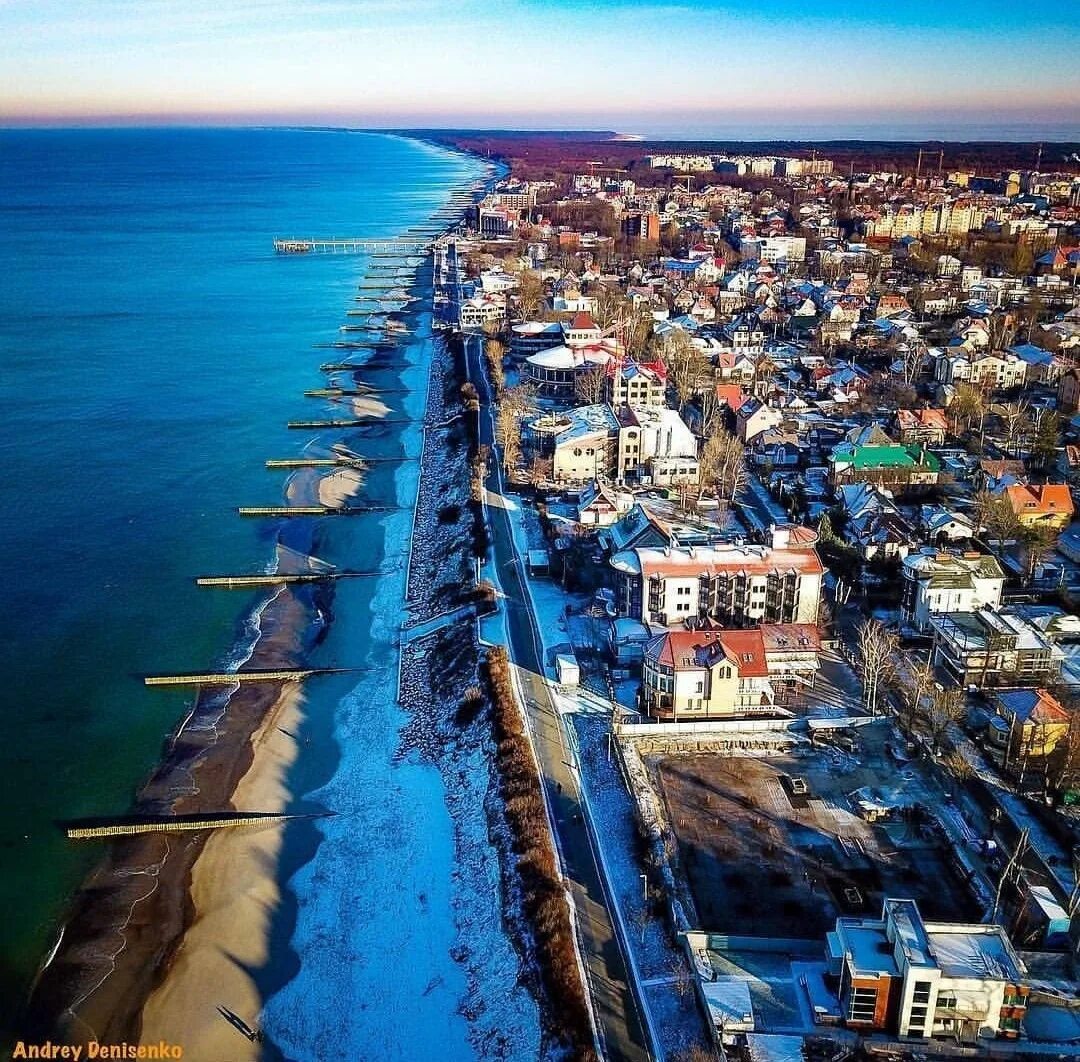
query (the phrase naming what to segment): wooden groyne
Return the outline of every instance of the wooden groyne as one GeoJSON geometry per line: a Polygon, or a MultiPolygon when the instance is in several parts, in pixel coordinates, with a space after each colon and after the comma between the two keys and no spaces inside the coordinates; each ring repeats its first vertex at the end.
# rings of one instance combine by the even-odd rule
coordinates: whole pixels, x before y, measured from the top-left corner
{"type": "Polygon", "coordinates": [[[68,839],[94,839],[164,832],[169,833],[222,828],[276,824],[291,820],[327,816],[332,812],[314,813],[266,813],[180,816],[155,818],[134,817],[122,820],[89,825],[66,825],[65,830],[68,839]]]}
{"type": "Polygon", "coordinates": [[[319,675],[344,673],[350,670],[346,668],[312,668],[308,669],[279,669],[230,672],[214,672],[154,675],[144,676],[145,686],[160,686],[164,687],[198,685],[231,685],[237,683],[266,682],[299,682],[319,675]]]}
{"type": "Polygon", "coordinates": [[[228,576],[197,576],[194,581],[198,586],[232,589],[240,589],[297,584],[306,584],[350,578],[376,577],[386,573],[382,571],[365,572],[343,571],[330,571],[322,573],[271,574],[228,576]]]}
{"type": "Polygon", "coordinates": [[[359,458],[292,458],[290,459],[268,459],[265,463],[266,469],[291,469],[323,467],[340,467],[363,468],[367,465],[366,460],[359,458]]]}
{"type": "Polygon", "coordinates": [[[256,517],[337,516],[360,515],[368,513],[382,513],[399,511],[399,507],[391,506],[333,507],[325,506],[250,506],[237,508],[238,514],[247,517],[256,517]]]}
{"type": "Polygon", "coordinates": [[[367,419],[304,421],[290,421],[287,425],[288,429],[309,430],[318,430],[330,428],[346,428],[350,429],[371,427],[381,425],[406,424],[412,422],[408,419],[369,418],[367,419]]]}

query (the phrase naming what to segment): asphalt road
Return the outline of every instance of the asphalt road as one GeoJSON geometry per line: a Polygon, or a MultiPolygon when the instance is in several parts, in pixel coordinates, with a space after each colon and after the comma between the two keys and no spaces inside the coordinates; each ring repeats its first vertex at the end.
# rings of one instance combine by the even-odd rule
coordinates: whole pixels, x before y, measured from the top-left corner
{"type": "MultiPolygon", "coordinates": [[[[555,828],[555,838],[570,895],[573,899],[583,961],[586,965],[596,1021],[606,1057],[614,1062],[636,1062],[650,1058],[636,997],[630,987],[625,959],[612,923],[606,891],[586,819],[577,775],[564,741],[562,725],[543,676],[542,646],[523,579],[522,559],[518,558],[506,509],[496,504],[487,506],[492,542],[492,557],[504,595],[503,603],[511,660],[516,665],[555,828]]],[[[494,448],[491,395],[483,354],[483,336],[465,336],[465,346],[469,377],[477,388],[481,404],[480,442],[494,448]]],[[[498,468],[493,467],[486,484],[490,497],[502,498],[502,484],[498,468]]]]}

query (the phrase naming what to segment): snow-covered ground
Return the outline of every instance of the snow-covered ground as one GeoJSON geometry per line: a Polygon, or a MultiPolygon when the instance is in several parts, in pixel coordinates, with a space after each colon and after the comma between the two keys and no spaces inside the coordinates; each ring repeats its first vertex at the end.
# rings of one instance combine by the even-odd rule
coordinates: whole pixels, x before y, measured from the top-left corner
{"type": "MultiPolygon", "coordinates": [[[[643,848],[637,829],[633,801],[624,784],[609,745],[612,705],[593,690],[555,692],[555,703],[568,723],[569,751],[577,761],[593,838],[598,848],[613,903],[618,907],[612,916],[623,926],[625,940],[631,951],[630,965],[642,989],[640,993],[656,1040],[670,1056],[693,1045],[706,1043],[704,1025],[693,992],[688,989],[688,968],[680,947],[668,929],[661,909],[662,897],[645,895],[643,848]]],[[[548,578],[526,578],[546,656],[558,646],[583,643],[593,637],[593,622],[578,614],[585,599],[567,594],[548,578]],[[567,616],[568,602],[574,611],[567,616]]],[[[500,500],[509,512],[517,553],[541,543],[535,513],[511,497],[500,500]]]]}
{"type": "MultiPolygon", "coordinates": [[[[338,758],[331,777],[304,797],[336,812],[316,822],[323,841],[287,883],[297,915],[289,945],[299,960],[296,974],[266,1001],[261,1019],[270,1038],[288,1059],[371,1058],[409,1062],[423,1057],[458,1062],[479,1058],[533,1061],[542,1055],[538,1009],[520,978],[520,961],[504,921],[499,861],[484,813],[491,768],[481,748],[463,748],[447,776],[413,749],[402,754],[402,731],[411,718],[396,701],[399,629],[403,621],[406,573],[403,567],[379,580],[369,615],[350,632],[350,662],[379,668],[360,677],[350,693],[325,709],[332,711],[338,758]]],[[[412,536],[412,514],[402,511],[384,518],[387,556],[405,555],[412,536]]],[[[398,503],[410,506],[417,493],[417,467],[403,464],[396,474],[398,503]]],[[[418,389],[414,412],[421,412],[427,356],[417,350],[410,380],[418,389]]],[[[414,424],[403,431],[403,449],[411,454],[420,446],[420,427],[414,424]]]]}

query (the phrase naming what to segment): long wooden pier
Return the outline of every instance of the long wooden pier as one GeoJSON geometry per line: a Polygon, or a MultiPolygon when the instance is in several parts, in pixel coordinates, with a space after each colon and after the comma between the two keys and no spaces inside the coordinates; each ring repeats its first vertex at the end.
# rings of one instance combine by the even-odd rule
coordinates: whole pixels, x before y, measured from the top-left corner
{"type": "Polygon", "coordinates": [[[301,238],[291,237],[289,238],[274,238],[273,243],[275,253],[292,255],[307,254],[379,254],[420,255],[430,247],[430,241],[398,238],[379,239],[346,237],[333,237],[325,238],[307,237],[301,238]]]}
{"type": "Polygon", "coordinates": [[[169,675],[149,675],[144,677],[144,685],[151,686],[230,685],[237,683],[265,682],[269,681],[282,682],[299,682],[315,676],[344,673],[350,670],[346,668],[311,668],[307,669],[283,669],[175,674],[169,675]]]}
{"type": "Polygon", "coordinates": [[[305,421],[290,421],[287,425],[288,429],[311,430],[319,430],[329,428],[344,428],[351,429],[366,428],[381,425],[407,424],[413,422],[407,418],[377,418],[373,417],[365,419],[305,421]]]}

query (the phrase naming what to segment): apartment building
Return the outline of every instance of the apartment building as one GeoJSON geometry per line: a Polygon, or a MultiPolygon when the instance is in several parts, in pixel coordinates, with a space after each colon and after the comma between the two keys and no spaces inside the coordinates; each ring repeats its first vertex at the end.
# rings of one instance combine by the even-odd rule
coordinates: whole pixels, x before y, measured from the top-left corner
{"type": "Polygon", "coordinates": [[[743,627],[763,623],[817,623],[824,569],[815,547],[817,534],[804,527],[775,528],[770,546],[740,545],[678,549],[638,548],[617,553],[609,561],[615,573],[617,614],[635,618],[648,625],[667,627],[708,619],[728,626],[743,627]]]}

